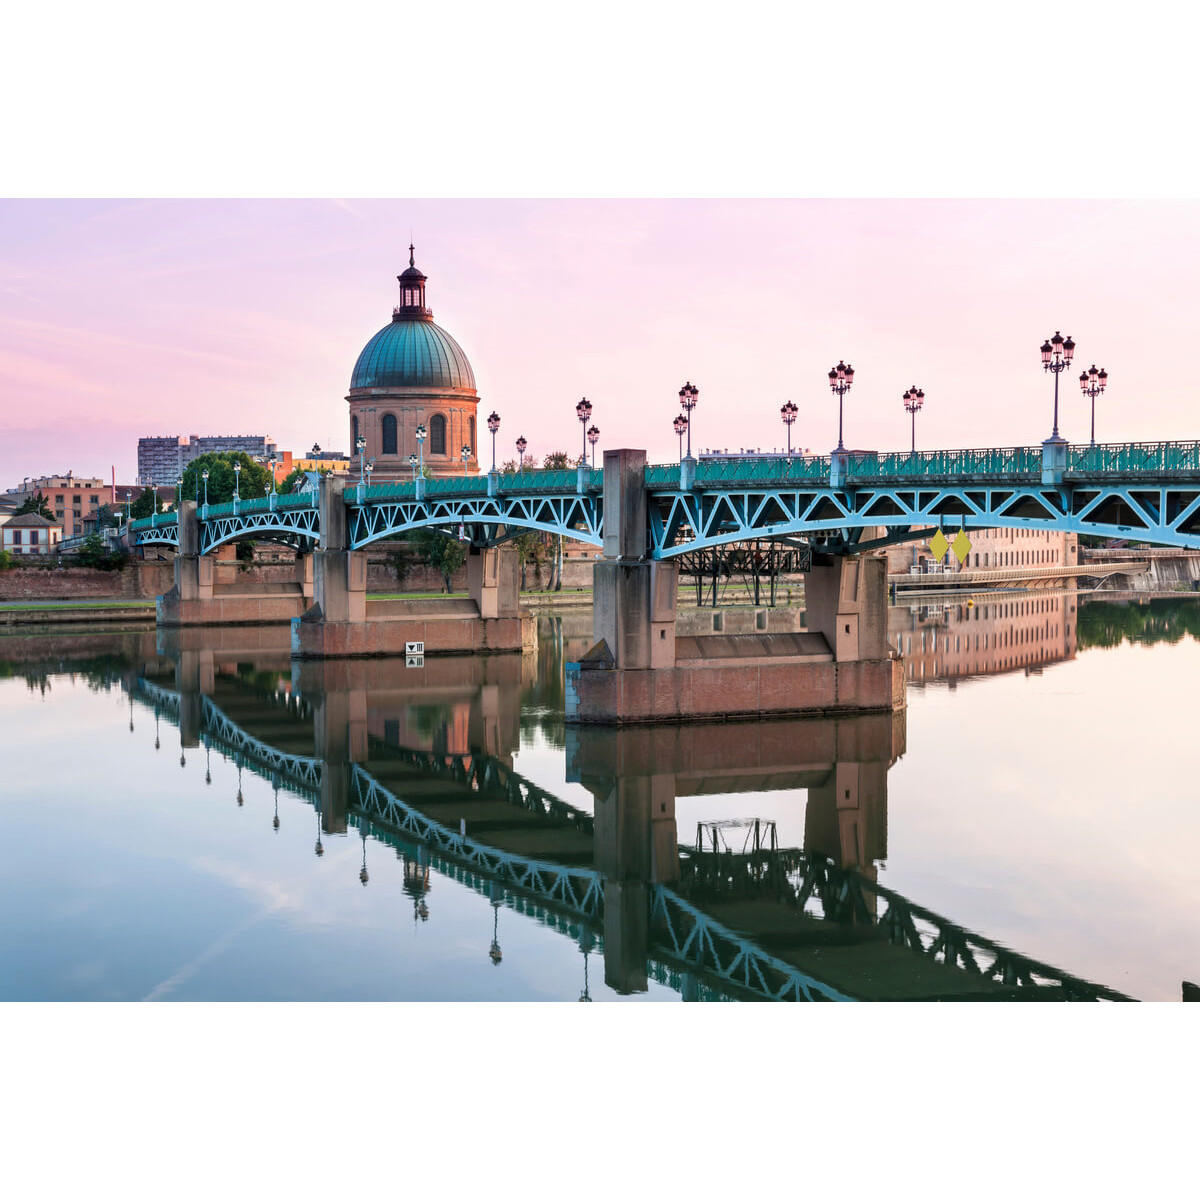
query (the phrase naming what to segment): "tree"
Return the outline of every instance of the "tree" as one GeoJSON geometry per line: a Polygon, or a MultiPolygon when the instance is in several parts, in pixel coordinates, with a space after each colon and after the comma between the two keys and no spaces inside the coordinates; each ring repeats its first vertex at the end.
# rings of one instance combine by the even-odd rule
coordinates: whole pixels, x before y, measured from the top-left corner
{"type": "Polygon", "coordinates": [[[119,514],[115,506],[111,504],[105,504],[97,509],[95,514],[99,529],[119,527],[123,519],[123,513],[119,514]]]}
{"type": "Polygon", "coordinates": [[[529,530],[513,538],[512,543],[517,552],[521,573],[520,587],[524,590],[527,586],[527,568],[530,563],[534,564],[536,581],[540,583],[540,566],[545,554],[545,547],[543,535],[537,531],[529,530]]]}
{"type": "Polygon", "coordinates": [[[38,490],[34,495],[28,496],[14,512],[14,517],[33,513],[52,521],[56,520],[55,516],[42,492],[38,490]]]}
{"type": "Polygon", "coordinates": [[[81,566],[90,567],[106,570],[120,570],[125,564],[125,557],[105,544],[104,540],[99,534],[93,533],[86,536],[75,557],[81,566]]]}
{"type": "Polygon", "coordinates": [[[412,540],[419,552],[425,557],[427,562],[442,575],[445,592],[449,594],[452,590],[452,575],[462,566],[466,559],[466,544],[454,537],[434,529],[421,529],[414,534],[412,540]]]}
{"type": "Polygon", "coordinates": [[[180,493],[184,499],[199,499],[203,504],[205,495],[205,486],[201,475],[208,469],[207,496],[209,504],[225,503],[233,499],[235,491],[234,462],[240,462],[241,468],[238,490],[241,500],[259,498],[267,494],[271,479],[271,470],[251,459],[244,451],[201,454],[189,464],[183,475],[180,493]]]}
{"type": "Polygon", "coordinates": [[[291,494],[300,482],[302,482],[306,474],[302,468],[296,466],[279,484],[277,490],[279,494],[291,494]]]}
{"type": "MultiPolygon", "coordinates": [[[[551,535],[551,573],[549,586],[552,591],[562,591],[563,536],[551,535]]],[[[564,451],[556,451],[546,455],[543,465],[545,469],[564,470],[575,464],[578,460],[574,460],[564,451]]]]}
{"type": "Polygon", "coordinates": [[[142,493],[131,505],[129,510],[131,519],[143,519],[152,515],[160,510],[156,488],[146,487],[142,493]]]}

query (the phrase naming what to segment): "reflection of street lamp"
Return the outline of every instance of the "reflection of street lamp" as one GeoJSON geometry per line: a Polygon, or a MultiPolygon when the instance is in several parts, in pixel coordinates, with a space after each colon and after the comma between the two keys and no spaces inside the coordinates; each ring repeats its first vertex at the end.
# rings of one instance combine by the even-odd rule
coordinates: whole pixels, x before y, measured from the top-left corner
{"type": "Polygon", "coordinates": [[[159,707],[157,701],[155,707],[155,730],[156,734],[154,747],[157,751],[160,749],[161,745],[159,734],[159,707]]]}
{"type": "Polygon", "coordinates": [[[843,397],[853,384],[854,370],[851,366],[839,360],[837,366],[828,372],[828,378],[831,389],[838,397],[839,403],[839,434],[837,450],[843,450],[843,397]]]}
{"type": "Polygon", "coordinates": [[[242,786],[242,770],[243,764],[239,756],[237,765],[238,771],[238,788],[236,796],[237,805],[241,808],[244,804],[244,796],[242,786]]]}
{"type": "Polygon", "coordinates": [[[365,887],[369,881],[369,876],[366,861],[366,832],[365,827],[361,827],[362,846],[363,854],[362,867],[359,873],[359,877],[361,884],[365,887]]]}
{"type": "Polygon", "coordinates": [[[518,454],[518,471],[523,474],[524,460],[525,452],[528,444],[525,438],[522,436],[517,439],[515,444],[518,454]]]}
{"type": "Polygon", "coordinates": [[[674,429],[679,438],[679,457],[681,462],[683,457],[683,436],[687,429],[689,424],[688,419],[685,415],[681,414],[675,417],[673,424],[674,429]]]}
{"type": "Polygon", "coordinates": [[[1095,445],[1095,398],[1104,392],[1108,376],[1106,370],[1102,368],[1098,370],[1094,364],[1089,371],[1083,372],[1080,377],[1081,388],[1084,395],[1089,397],[1091,401],[1091,445],[1095,445]]]}
{"type": "Polygon", "coordinates": [[[1040,349],[1044,371],[1053,372],[1055,385],[1054,392],[1054,411],[1052,440],[1060,441],[1058,426],[1058,389],[1060,373],[1070,365],[1076,345],[1069,335],[1064,339],[1058,330],[1052,338],[1043,343],[1040,349]]]}
{"type": "Polygon", "coordinates": [[[790,458],[792,451],[791,440],[792,426],[796,419],[798,412],[797,406],[793,402],[789,401],[781,406],[781,417],[787,429],[787,453],[790,458]]]}
{"type": "Polygon", "coordinates": [[[685,412],[687,439],[687,457],[691,458],[690,415],[698,400],[698,389],[688,381],[679,391],[679,397],[681,405],[685,412]]]}
{"type": "Polygon", "coordinates": [[[576,414],[581,423],[584,440],[582,444],[583,461],[586,465],[587,456],[586,433],[587,422],[591,417],[593,406],[584,396],[576,406],[576,414]]]}
{"type": "Polygon", "coordinates": [[[500,417],[494,410],[487,419],[487,425],[492,437],[492,472],[494,473],[496,469],[495,456],[495,438],[500,426],[500,417]]]}
{"type": "Polygon", "coordinates": [[[910,413],[912,420],[912,437],[911,450],[915,454],[915,415],[923,407],[924,392],[914,384],[902,397],[905,410],[910,413]]]}
{"type": "Polygon", "coordinates": [[[212,781],[211,772],[211,747],[206,744],[206,772],[205,779],[206,785],[211,785],[212,781]]]}
{"type": "Polygon", "coordinates": [[[273,829],[278,832],[280,825],[280,819],[278,815],[278,804],[279,784],[278,775],[273,776],[274,804],[273,829]]]}
{"type": "Polygon", "coordinates": [[[584,957],[584,989],[578,999],[582,1002],[591,1002],[588,983],[588,956],[594,945],[594,940],[590,931],[585,930],[580,934],[579,944],[584,957]]]}
{"type": "Polygon", "coordinates": [[[502,959],[502,952],[498,940],[498,914],[501,901],[501,896],[497,893],[496,884],[491,884],[491,902],[494,912],[493,938],[489,950],[489,957],[494,965],[499,965],[502,959]]]}
{"type": "Polygon", "coordinates": [[[317,857],[323,856],[324,848],[321,839],[321,812],[319,806],[316,810],[317,826],[317,840],[315,844],[314,851],[317,857]]]}
{"type": "Polygon", "coordinates": [[[595,448],[600,436],[600,430],[594,425],[587,430],[587,439],[592,448],[592,468],[595,469],[595,448]]]}

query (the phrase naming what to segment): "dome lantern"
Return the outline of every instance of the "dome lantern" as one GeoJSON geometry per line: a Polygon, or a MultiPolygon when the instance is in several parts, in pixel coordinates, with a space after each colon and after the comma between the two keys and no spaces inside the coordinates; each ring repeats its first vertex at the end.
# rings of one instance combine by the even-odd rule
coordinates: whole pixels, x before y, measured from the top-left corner
{"type": "Polygon", "coordinates": [[[427,278],[415,265],[414,256],[414,246],[410,243],[410,266],[397,277],[400,289],[400,304],[393,309],[393,321],[423,320],[432,321],[433,313],[425,307],[425,285],[427,278]]]}

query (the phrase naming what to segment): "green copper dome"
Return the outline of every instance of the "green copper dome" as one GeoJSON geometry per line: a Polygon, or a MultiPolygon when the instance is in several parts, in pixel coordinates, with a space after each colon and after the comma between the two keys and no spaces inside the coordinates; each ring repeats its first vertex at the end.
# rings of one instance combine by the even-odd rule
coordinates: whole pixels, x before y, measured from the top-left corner
{"type": "Polygon", "coordinates": [[[475,389],[475,380],[467,357],[454,338],[430,320],[395,320],[376,334],[360,353],[352,374],[350,389],[378,387],[411,387],[475,389]]]}
{"type": "Polygon", "coordinates": [[[425,275],[414,265],[413,248],[410,244],[410,267],[397,277],[400,288],[400,303],[393,311],[392,322],[373,337],[360,354],[353,370],[350,388],[419,387],[433,389],[476,389],[474,376],[465,354],[454,339],[432,321],[432,313],[425,305],[425,275]]]}

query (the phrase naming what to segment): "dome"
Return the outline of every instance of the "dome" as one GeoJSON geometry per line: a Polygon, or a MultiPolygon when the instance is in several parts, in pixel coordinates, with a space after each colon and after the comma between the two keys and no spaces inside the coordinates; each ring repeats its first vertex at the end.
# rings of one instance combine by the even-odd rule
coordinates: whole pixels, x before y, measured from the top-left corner
{"type": "Polygon", "coordinates": [[[418,387],[436,389],[446,388],[475,390],[475,380],[467,356],[451,335],[430,320],[406,320],[396,319],[379,331],[362,350],[353,369],[350,388],[418,387]]]}

